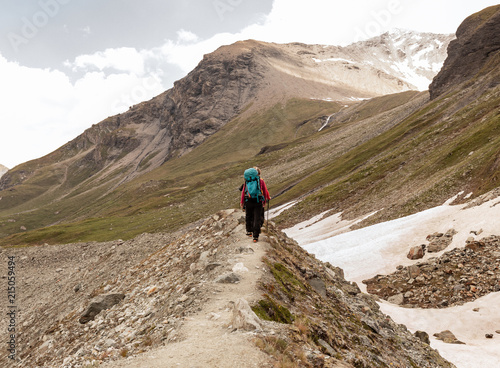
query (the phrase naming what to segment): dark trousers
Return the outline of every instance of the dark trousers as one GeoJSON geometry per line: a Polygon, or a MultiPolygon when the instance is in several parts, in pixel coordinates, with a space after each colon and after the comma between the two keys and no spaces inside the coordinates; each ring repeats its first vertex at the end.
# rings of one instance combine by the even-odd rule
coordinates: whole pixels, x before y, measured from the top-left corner
{"type": "Polygon", "coordinates": [[[250,200],[248,200],[245,205],[246,219],[246,231],[249,233],[253,233],[253,238],[257,239],[259,236],[261,228],[263,222],[262,219],[262,215],[263,207],[262,202],[258,202],[250,200]]]}

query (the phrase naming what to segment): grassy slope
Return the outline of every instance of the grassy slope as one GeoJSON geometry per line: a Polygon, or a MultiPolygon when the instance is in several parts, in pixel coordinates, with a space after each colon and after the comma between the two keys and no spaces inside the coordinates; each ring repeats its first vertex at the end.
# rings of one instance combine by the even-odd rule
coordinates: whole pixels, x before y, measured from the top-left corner
{"type": "Polygon", "coordinates": [[[283,227],[328,210],[343,211],[346,216],[356,216],[385,208],[368,220],[374,222],[409,214],[440,203],[463,190],[479,195],[500,185],[498,173],[500,162],[500,87],[481,82],[484,75],[468,84],[469,89],[461,89],[428,103],[426,93],[409,92],[374,99],[343,109],[337,104],[320,101],[291,100],[285,107],[280,105],[244,120],[235,119],[194,150],[180,158],[170,161],[102,198],[95,192],[73,197],[18,217],[12,215],[16,223],[7,222],[7,217],[0,215],[1,232],[12,235],[1,240],[0,245],[87,240],[127,239],[143,232],[169,231],[199,219],[220,209],[237,206],[242,173],[245,168],[256,165],[261,167],[276,205],[300,198],[302,202],[282,214],[277,222],[283,227]],[[65,220],[56,226],[20,233],[21,220],[28,229],[41,227],[58,212],[65,220]],[[334,114],[329,128],[317,133],[326,115],[334,114]],[[274,144],[268,153],[257,155],[262,148],[274,144]]]}
{"type": "Polygon", "coordinates": [[[386,208],[368,220],[364,225],[410,214],[441,203],[463,190],[465,195],[470,192],[477,196],[500,185],[498,171],[500,164],[500,89],[496,87],[485,91],[480,87],[465,91],[460,91],[431,102],[390,130],[351,150],[317,172],[303,180],[287,193],[285,201],[296,197],[312,188],[320,188],[296,206],[284,213],[280,220],[283,226],[312,216],[325,210],[344,211],[346,216],[356,216],[380,209],[386,208]]]}
{"type": "MultiPolygon", "coordinates": [[[[113,181],[97,190],[83,190],[79,188],[76,193],[70,193],[62,200],[54,201],[55,197],[45,192],[44,196],[0,212],[0,244],[46,243],[129,238],[144,232],[167,231],[196,220],[217,209],[234,206],[234,189],[238,187],[240,173],[245,166],[242,162],[258,153],[262,147],[277,142],[283,142],[310,134],[322,124],[322,118],[339,110],[340,105],[333,102],[310,100],[289,100],[285,106],[279,105],[243,120],[235,119],[193,151],[177,159],[168,162],[157,170],[153,171],[105,196],[102,194],[112,185],[113,181]],[[20,232],[20,225],[32,231],[20,232]]],[[[33,180],[40,188],[40,194],[44,191],[38,177],[33,180]]],[[[22,191],[30,189],[28,185],[22,187],[22,191]]]]}

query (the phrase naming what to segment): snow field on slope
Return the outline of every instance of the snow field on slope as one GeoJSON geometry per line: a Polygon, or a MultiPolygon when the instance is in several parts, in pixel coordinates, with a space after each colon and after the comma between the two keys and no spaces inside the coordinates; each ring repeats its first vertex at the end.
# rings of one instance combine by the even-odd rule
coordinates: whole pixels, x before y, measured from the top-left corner
{"type": "MultiPolygon", "coordinates": [[[[363,219],[351,221],[342,220],[340,213],[325,217],[324,213],[286,230],[287,235],[298,241],[301,246],[321,260],[344,269],[346,279],[357,283],[362,290],[367,291],[362,281],[378,274],[389,274],[395,271],[398,265],[408,266],[433,257],[437,257],[454,248],[465,246],[466,239],[472,236],[471,231],[483,231],[474,238],[478,239],[492,235],[500,235],[500,199],[496,198],[475,207],[465,209],[466,205],[451,205],[453,198],[444,204],[413,215],[360,229],[351,231],[350,227],[363,219]],[[442,252],[427,254],[422,260],[412,261],[406,257],[410,247],[426,243],[426,236],[435,232],[444,232],[453,228],[458,232],[453,238],[452,244],[442,252]]],[[[398,323],[405,324],[410,331],[422,330],[429,334],[432,347],[438,349],[442,356],[461,368],[500,367],[500,335],[494,332],[500,329],[500,293],[493,293],[466,304],[444,309],[417,309],[403,308],[383,301],[379,303],[383,312],[389,315],[398,323]],[[450,329],[465,345],[447,344],[435,339],[432,334],[450,329]],[[485,339],[485,333],[494,333],[494,339],[485,339]],[[479,308],[479,312],[473,312],[473,308],[479,308]]]]}

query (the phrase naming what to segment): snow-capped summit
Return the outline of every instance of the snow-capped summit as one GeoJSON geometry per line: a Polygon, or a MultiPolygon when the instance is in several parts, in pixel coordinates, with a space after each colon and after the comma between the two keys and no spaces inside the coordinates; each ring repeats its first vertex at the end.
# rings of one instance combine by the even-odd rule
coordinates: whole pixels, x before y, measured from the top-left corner
{"type": "Polygon", "coordinates": [[[417,89],[422,91],[427,89],[433,78],[440,70],[447,55],[447,49],[449,42],[456,37],[452,34],[447,35],[428,33],[423,33],[406,30],[397,29],[368,40],[359,42],[345,48],[352,54],[354,59],[363,64],[367,64],[382,70],[407,82],[417,89]]]}

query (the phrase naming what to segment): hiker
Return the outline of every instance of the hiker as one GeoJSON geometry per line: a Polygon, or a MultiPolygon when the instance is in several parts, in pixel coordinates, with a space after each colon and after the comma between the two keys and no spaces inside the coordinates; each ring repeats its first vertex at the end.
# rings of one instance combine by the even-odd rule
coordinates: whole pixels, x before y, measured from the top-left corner
{"type": "MultiPolygon", "coordinates": [[[[265,207],[263,204],[261,214],[261,219],[260,226],[261,228],[264,224],[265,218],[265,207]]],[[[244,181],[239,188],[239,191],[242,192],[245,187],[245,181],[244,181]]],[[[256,169],[260,178],[261,174],[260,168],[256,167],[253,168],[256,169]]],[[[245,204],[244,202],[242,209],[245,210],[245,204]]],[[[252,236],[251,235],[247,233],[248,236],[252,236]]],[[[261,179],[263,180],[262,177],[261,179]]]]}
{"type": "Polygon", "coordinates": [[[270,200],[270,196],[265,183],[263,179],[260,178],[260,170],[257,168],[251,168],[244,171],[245,184],[243,186],[241,197],[240,206],[245,209],[246,215],[246,230],[248,236],[253,236],[253,241],[257,242],[260,234],[260,230],[263,223],[263,215],[266,202],[270,200]]]}

